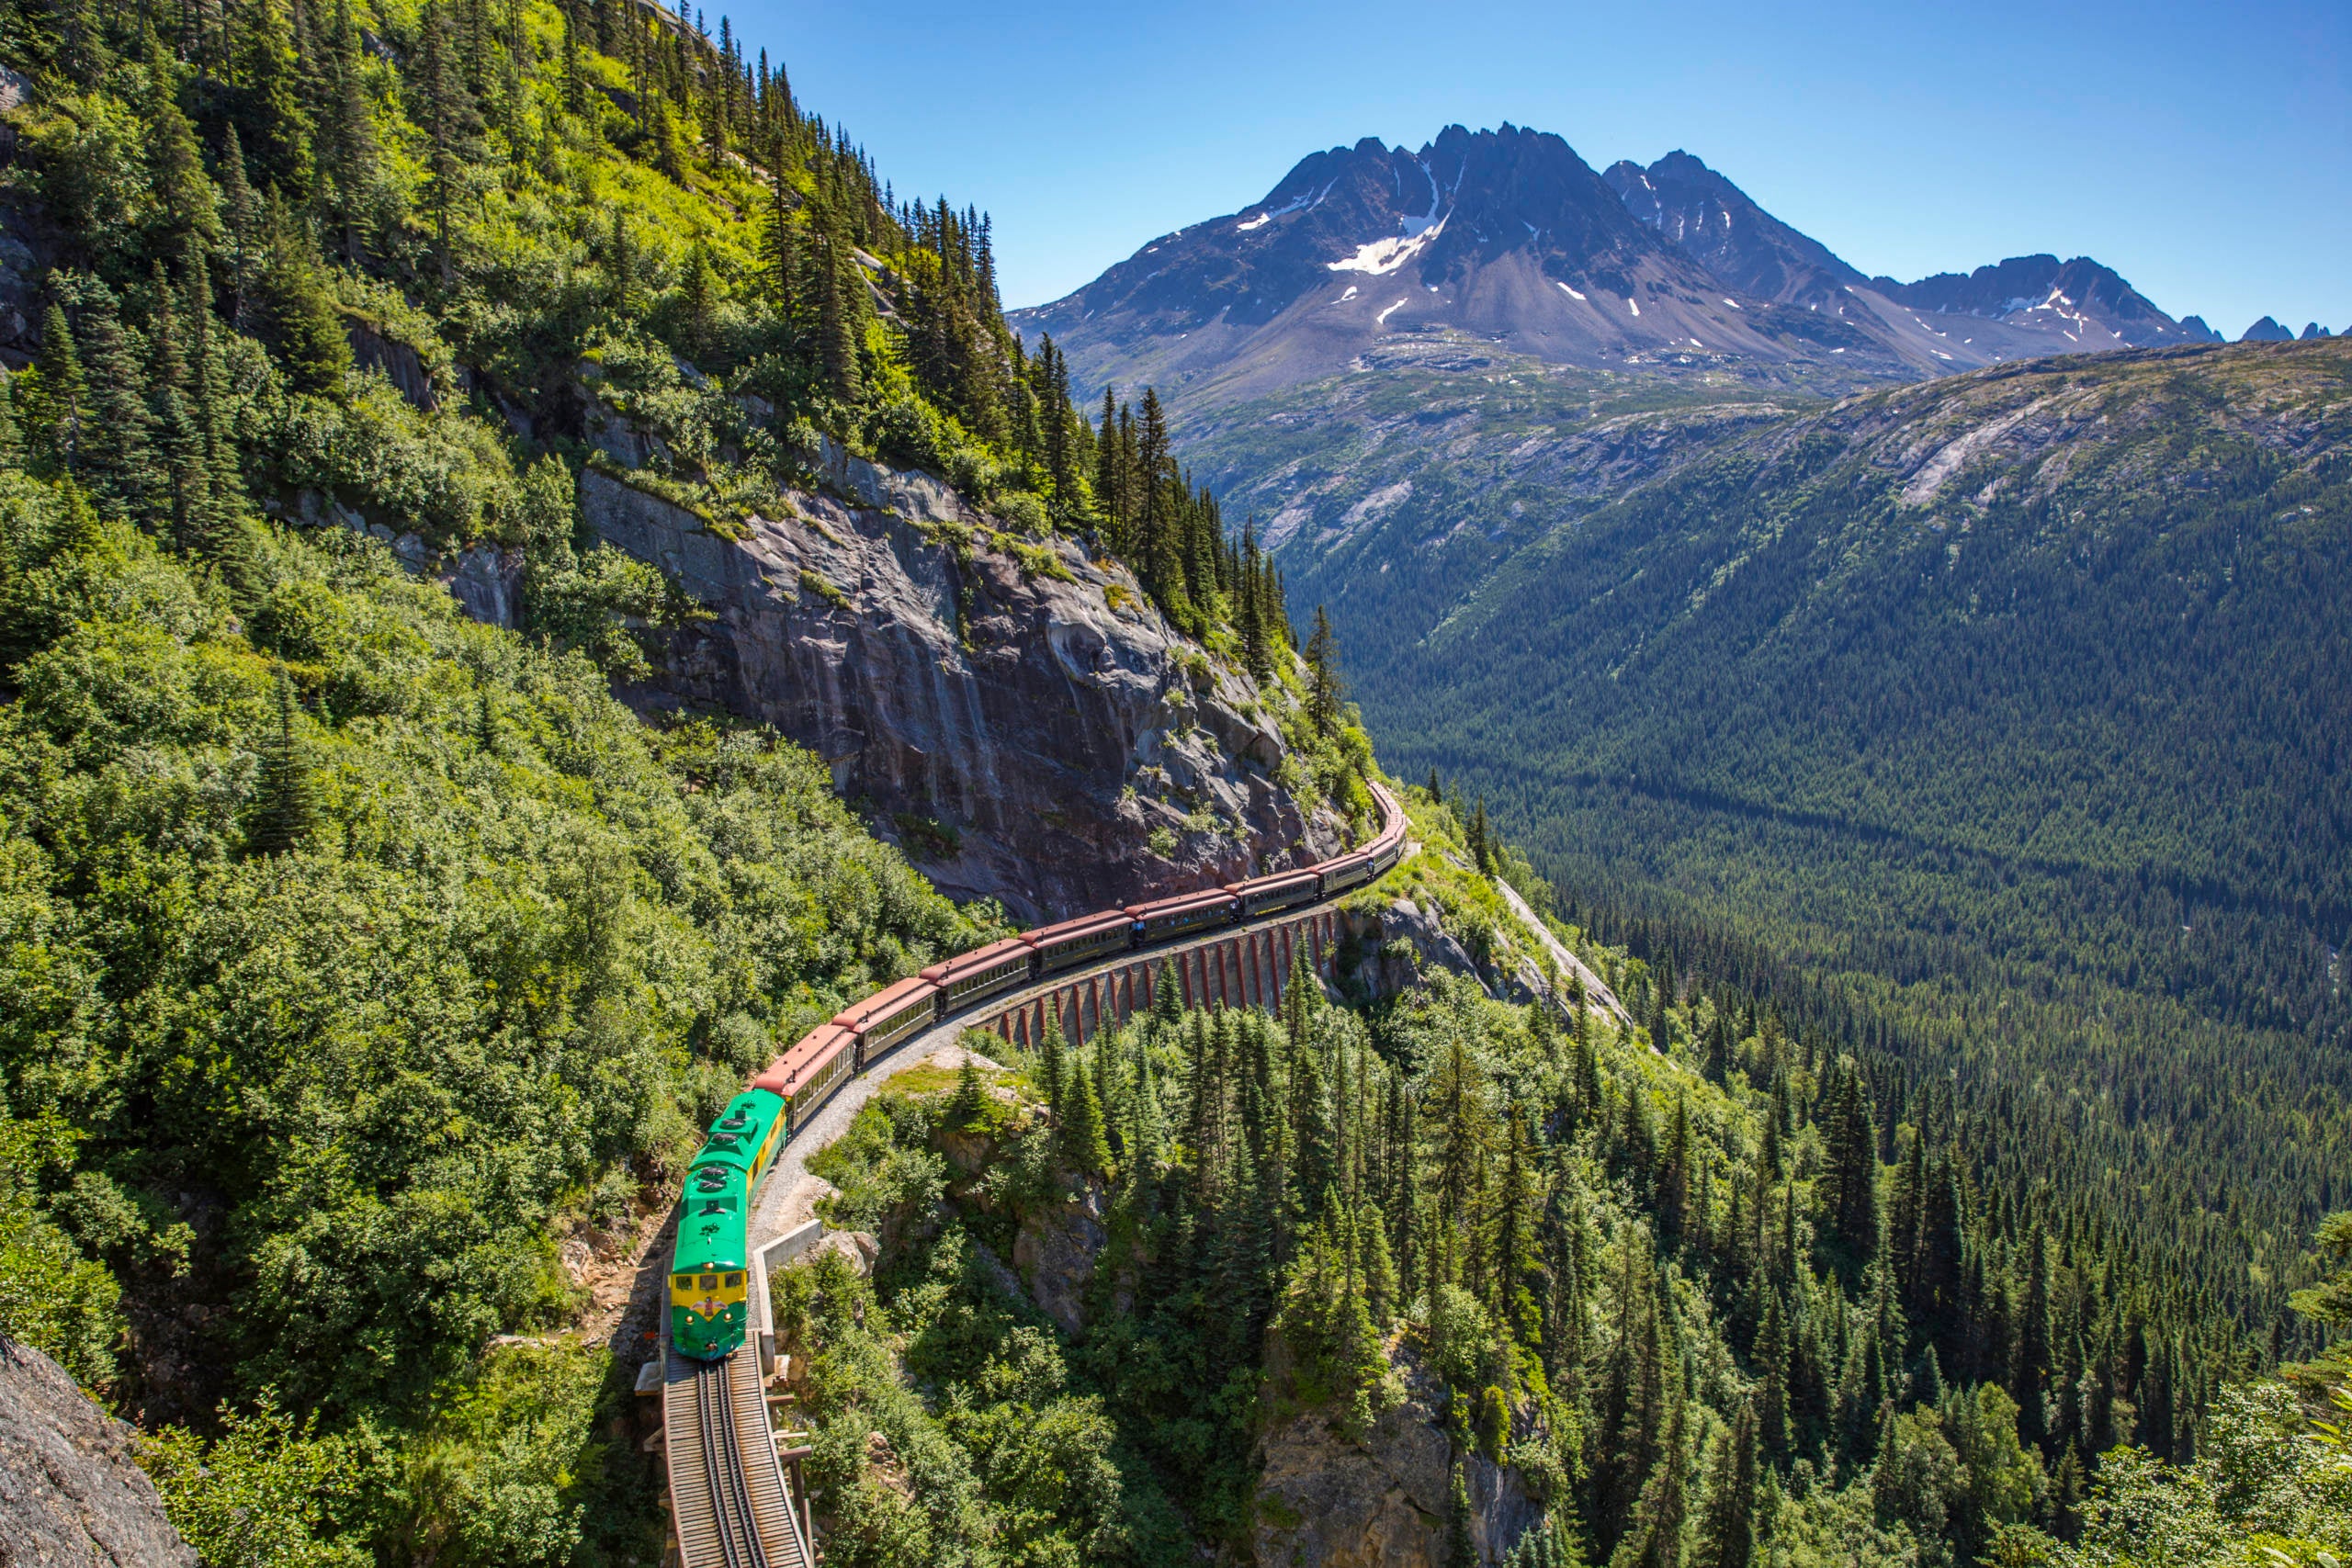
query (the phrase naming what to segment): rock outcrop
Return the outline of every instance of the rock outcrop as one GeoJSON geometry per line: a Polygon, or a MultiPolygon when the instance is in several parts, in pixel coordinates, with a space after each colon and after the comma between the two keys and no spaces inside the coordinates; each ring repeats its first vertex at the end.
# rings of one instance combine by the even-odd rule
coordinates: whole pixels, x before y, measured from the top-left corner
{"type": "Polygon", "coordinates": [[[1060,1204],[1023,1213],[1012,1258],[1033,1301],[1067,1333],[1077,1335],[1084,1327],[1083,1301],[1099,1257],[1110,1239],[1104,1224],[1103,1196],[1099,1187],[1090,1182],[1080,1195],[1060,1204]]]}
{"type": "MultiPolygon", "coordinates": [[[[1445,1563],[1443,1542],[1453,1454],[1441,1417],[1445,1395],[1440,1380],[1409,1345],[1399,1342],[1389,1354],[1408,1393],[1403,1403],[1383,1415],[1362,1442],[1350,1442],[1332,1428],[1325,1410],[1307,1411],[1281,1421],[1265,1431],[1253,1537],[1256,1562],[1283,1568],[1462,1568],[1445,1563]]],[[[1481,1562],[1495,1562],[1543,1512],[1518,1472],[1473,1451],[1463,1460],[1472,1533],[1481,1562]]]]}
{"type": "Polygon", "coordinates": [[[1218,884],[1325,857],[1341,847],[1340,824],[1327,812],[1306,817],[1275,777],[1284,750],[1264,696],[1247,674],[1208,657],[1167,626],[1125,569],[1089,560],[1072,541],[1010,539],[939,480],[876,467],[828,449],[824,493],[793,492],[786,515],[718,532],[695,513],[595,468],[582,475],[582,513],[602,538],[667,572],[711,615],[677,632],[654,678],[622,694],[644,710],[719,710],[766,722],[826,760],[838,787],[946,892],[999,897],[1020,919],[1044,919],[1218,884]]]}
{"type": "Polygon", "coordinates": [[[195,1568],[198,1558],[172,1528],[153,1483],[130,1458],[131,1429],[96,1405],[53,1361],[37,1350],[0,1337],[0,1564],[66,1568],[195,1568]]]}

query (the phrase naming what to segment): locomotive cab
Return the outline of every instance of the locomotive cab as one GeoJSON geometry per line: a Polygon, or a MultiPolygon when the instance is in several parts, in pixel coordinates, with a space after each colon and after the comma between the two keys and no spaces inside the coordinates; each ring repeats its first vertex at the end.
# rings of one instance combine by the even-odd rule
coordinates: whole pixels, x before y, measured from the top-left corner
{"type": "Polygon", "coordinates": [[[728,1163],[707,1163],[695,1166],[688,1173],[670,1278],[671,1342],[683,1355],[710,1360],[728,1354],[743,1343],[747,1314],[746,1201],[749,1190],[744,1170],[728,1163]]]}

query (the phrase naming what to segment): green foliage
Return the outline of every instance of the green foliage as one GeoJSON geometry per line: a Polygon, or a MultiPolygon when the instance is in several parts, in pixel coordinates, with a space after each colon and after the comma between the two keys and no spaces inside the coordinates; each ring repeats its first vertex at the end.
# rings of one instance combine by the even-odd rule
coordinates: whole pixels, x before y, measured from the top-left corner
{"type": "MultiPolygon", "coordinates": [[[[697,723],[653,732],[613,701],[592,663],[466,620],[447,597],[349,536],[265,537],[250,618],[232,618],[218,585],[125,524],[99,522],[71,493],[0,477],[0,601],[7,604],[9,702],[0,712],[0,924],[6,927],[0,1089],[23,1115],[67,1118],[85,1132],[61,1213],[127,1262],[181,1254],[193,1272],[137,1271],[138,1286],[209,1306],[209,1372],[217,1392],[276,1390],[344,1430],[369,1424],[422,1466],[417,1491],[369,1527],[457,1541],[461,1515],[500,1519],[561,1557],[598,1483],[567,1453],[603,1363],[569,1374],[503,1356],[472,1371],[489,1337],[559,1319],[570,1307],[550,1236],[582,1194],[610,1180],[652,1187],[684,1156],[710,1107],[787,1037],[861,989],[986,937],[856,826],[815,760],[761,733],[697,723]],[[539,1458],[460,1458],[485,1441],[452,1401],[539,1403],[566,1433],[530,1438],[539,1458]],[[193,1188],[225,1218],[198,1237],[140,1216],[193,1188]]],[[[11,1179],[12,1258],[63,1282],[12,1319],[91,1382],[104,1381],[112,1284],[42,1217],[33,1165],[11,1179]]]]}
{"type": "Polygon", "coordinates": [[[560,1344],[495,1347],[437,1406],[434,1420],[406,1458],[405,1490],[416,1528],[402,1548],[413,1556],[468,1566],[582,1560],[584,1554],[619,1558],[659,1551],[658,1535],[644,1526],[662,1482],[655,1467],[604,1435],[627,1409],[626,1373],[605,1349],[560,1344]]]}
{"type": "MultiPolygon", "coordinates": [[[[121,1327],[117,1283],[102,1265],[87,1258],[57,1225],[40,1200],[40,1179],[72,1164],[76,1135],[53,1112],[30,1122],[16,1120],[0,1111],[0,1335],[47,1354],[85,1387],[102,1388],[113,1382],[121,1327]]],[[[0,904],[0,920],[16,913],[11,900],[0,904]]]]}
{"type": "Polygon", "coordinates": [[[368,1479],[361,1452],[348,1438],[321,1432],[315,1413],[300,1420],[280,1406],[274,1391],[265,1391],[248,1414],[222,1407],[217,1435],[208,1439],[184,1427],[167,1427],[139,1439],[136,1456],[154,1481],[174,1527],[209,1568],[356,1568],[371,1560],[349,1530],[363,1513],[368,1479]]]}

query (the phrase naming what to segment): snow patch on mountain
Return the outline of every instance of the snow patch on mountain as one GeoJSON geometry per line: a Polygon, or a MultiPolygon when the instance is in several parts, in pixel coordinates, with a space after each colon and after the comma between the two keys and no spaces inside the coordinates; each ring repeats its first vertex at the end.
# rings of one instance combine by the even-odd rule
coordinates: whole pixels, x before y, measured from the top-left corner
{"type": "Polygon", "coordinates": [[[1250,232],[1264,226],[1275,219],[1319,206],[1337,181],[1329,182],[1318,191],[1302,195],[1282,208],[1264,210],[1256,217],[1236,224],[1236,232],[1250,232]]]}
{"type": "Polygon", "coordinates": [[[1420,254],[1442,233],[1446,220],[1441,218],[1434,225],[1406,237],[1386,237],[1361,245],[1352,255],[1327,264],[1329,270],[1335,272],[1354,271],[1379,276],[1394,273],[1420,254]]]}

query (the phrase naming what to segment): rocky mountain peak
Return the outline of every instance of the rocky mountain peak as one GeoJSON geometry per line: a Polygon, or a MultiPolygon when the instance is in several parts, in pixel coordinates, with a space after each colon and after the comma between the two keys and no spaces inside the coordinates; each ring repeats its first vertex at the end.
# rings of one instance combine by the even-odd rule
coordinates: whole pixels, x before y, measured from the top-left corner
{"type": "Polygon", "coordinates": [[[1161,237],[1065,299],[1009,315],[1024,336],[1053,335],[1081,384],[1154,382],[1182,412],[1261,396],[1361,367],[1368,353],[1412,357],[1485,351],[1464,336],[1550,363],[1614,369],[1716,367],[1831,391],[2046,355],[2215,340],[2208,328],[2177,323],[2100,262],[2041,254],[1911,282],[1868,277],[1817,241],[1780,220],[1700,158],[1679,148],[1646,166],[1624,160],[1600,175],[1559,136],[1506,123],[1488,130],[1450,125],[1416,151],[1368,138],[1304,157],[1259,202],[1161,237]]]}
{"type": "Polygon", "coordinates": [[[1813,307],[1837,302],[1847,286],[1863,282],[1863,276],[1820,243],[1771,216],[1728,179],[1689,152],[1676,149],[1645,169],[1628,160],[1612,165],[1605,177],[1631,214],[1701,261],[1724,285],[1758,299],[1813,307]]]}
{"type": "Polygon", "coordinates": [[[2246,329],[2239,342],[2287,342],[2294,340],[2294,333],[2269,315],[2265,315],[2246,329]]]}

